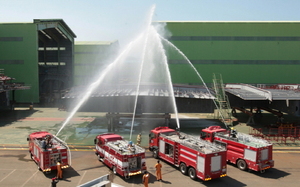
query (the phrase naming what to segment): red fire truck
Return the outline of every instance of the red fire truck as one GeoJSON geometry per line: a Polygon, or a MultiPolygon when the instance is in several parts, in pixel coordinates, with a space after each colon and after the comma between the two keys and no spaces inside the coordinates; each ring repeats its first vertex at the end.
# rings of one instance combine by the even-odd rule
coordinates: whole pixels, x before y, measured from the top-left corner
{"type": "Polygon", "coordinates": [[[96,136],[94,141],[96,150],[95,153],[100,161],[102,162],[110,168],[111,168],[114,174],[118,174],[126,179],[127,179],[131,176],[136,175],[143,173],[146,169],[145,154],[145,149],[139,146],[134,144],[130,141],[125,140],[119,135],[111,133],[107,133],[96,136]]]}
{"type": "Polygon", "coordinates": [[[227,161],[237,165],[238,169],[244,170],[248,169],[256,171],[265,172],[265,170],[274,167],[274,162],[272,159],[272,153],[273,147],[271,143],[263,139],[258,138],[244,133],[238,132],[234,130],[228,130],[224,129],[219,126],[211,126],[202,130],[202,138],[211,142],[215,142],[226,147],[227,149],[227,161]]]}
{"type": "Polygon", "coordinates": [[[149,138],[149,148],[153,153],[154,158],[159,158],[179,168],[182,174],[188,174],[191,179],[199,178],[205,181],[221,177],[227,176],[226,153],[225,147],[220,146],[204,140],[186,134],[181,132],[176,131],[168,127],[158,127],[150,131],[149,138]]]}
{"type": "Polygon", "coordinates": [[[70,165],[70,151],[66,143],[54,135],[53,135],[48,132],[44,131],[39,131],[41,132],[36,132],[32,133],[28,136],[27,140],[29,143],[29,152],[32,159],[34,160],[38,167],[38,169],[44,172],[49,172],[52,170],[56,170],[57,168],[57,162],[61,162],[61,168],[64,169],[69,167],[70,165]]]}

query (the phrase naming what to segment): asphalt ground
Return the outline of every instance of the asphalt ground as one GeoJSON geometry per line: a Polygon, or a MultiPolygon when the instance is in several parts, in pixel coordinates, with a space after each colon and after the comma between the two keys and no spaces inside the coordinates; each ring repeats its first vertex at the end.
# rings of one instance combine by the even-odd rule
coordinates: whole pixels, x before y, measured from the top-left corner
{"type": "MultiPolygon", "coordinates": [[[[284,186],[295,187],[299,186],[298,181],[300,172],[299,153],[274,153],[273,157],[275,161],[275,167],[267,170],[265,173],[261,173],[252,171],[241,171],[235,166],[228,164],[227,167],[227,174],[228,176],[204,182],[200,180],[195,180],[195,181],[184,175],[175,167],[163,161],[162,162],[162,181],[156,181],[154,164],[155,166],[156,160],[152,156],[150,152],[146,152],[146,157],[147,169],[150,174],[149,186],[157,187],[168,186],[180,187],[185,186],[224,187],[262,186],[267,187],[280,187],[284,186]]],[[[51,179],[56,176],[56,170],[46,175],[37,169],[37,165],[31,160],[27,150],[0,150],[0,187],[50,187],[51,179]]],[[[105,175],[110,174],[110,169],[98,160],[93,151],[89,150],[90,151],[71,151],[72,163],[71,167],[63,170],[63,180],[60,180],[57,186],[60,187],[74,187],[85,183],[105,175]]],[[[141,175],[134,176],[127,180],[117,175],[113,177],[113,183],[127,187],[138,187],[143,186],[141,175]]]]}

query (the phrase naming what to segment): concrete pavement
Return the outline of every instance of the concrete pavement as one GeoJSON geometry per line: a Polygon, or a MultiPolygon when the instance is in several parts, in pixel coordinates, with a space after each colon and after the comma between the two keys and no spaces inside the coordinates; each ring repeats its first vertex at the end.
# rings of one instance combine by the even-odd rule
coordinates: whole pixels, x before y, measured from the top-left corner
{"type": "MultiPolygon", "coordinates": [[[[163,181],[155,181],[155,167],[156,159],[152,158],[151,153],[147,151],[146,156],[147,167],[150,174],[150,178],[149,187],[162,187],[166,186],[179,187],[203,186],[216,187],[224,186],[237,187],[262,185],[265,187],[298,186],[298,177],[300,173],[300,165],[298,161],[299,155],[298,153],[274,153],[273,157],[275,161],[275,167],[267,170],[265,173],[241,171],[235,166],[228,164],[227,167],[227,174],[228,176],[205,182],[198,180],[195,181],[184,175],[175,167],[162,161],[162,173],[163,181]]],[[[37,165],[31,160],[27,150],[0,150],[0,187],[50,187],[51,178],[55,177],[56,173],[55,171],[48,174],[43,173],[37,169],[37,165]]],[[[63,179],[56,185],[59,187],[74,187],[82,184],[110,173],[110,169],[98,160],[93,151],[89,150],[90,151],[72,151],[72,167],[68,168],[63,171],[63,179]]],[[[126,187],[143,187],[141,175],[134,176],[127,180],[124,179],[117,175],[114,178],[113,182],[126,187]]]]}

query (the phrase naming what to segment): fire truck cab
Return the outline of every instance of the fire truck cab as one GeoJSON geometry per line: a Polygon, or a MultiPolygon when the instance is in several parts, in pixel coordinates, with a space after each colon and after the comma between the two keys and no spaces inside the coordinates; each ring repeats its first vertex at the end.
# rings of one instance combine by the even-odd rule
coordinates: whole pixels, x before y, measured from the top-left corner
{"type": "Polygon", "coordinates": [[[145,153],[145,149],[139,146],[134,144],[130,141],[125,140],[119,135],[111,133],[106,133],[97,136],[94,140],[96,150],[95,153],[100,161],[102,162],[110,168],[111,168],[114,174],[118,174],[126,179],[127,179],[131,176],[141,174],[146,170],[145,153]]]}
{"type": "Polygon", "coordinates": [[[263,139],[251,136],[252,135],[245,134],[232,129],[228,130],[224,129],[219,126],[210,126],[210,127],[203,129],[201,133],[201,138],[207,140],[211,142],[215,142],[221,144],[227,148],[227,161],[231,163],[236,164],[239,169],[244,170],[248,169],[256,171],[265,172],[265,170],[274,167],[274,162],[272,159],[272,155],[273,147],[271,143],[263,139]]]}
{"type": "Polygon", "coordinates": [[[150,131],[149,138],[149,148],[155,158],[159,158],[179,168],[180,172],[185,175],[188,174],[191,179],[199,178],[202,180],[206,181],[217,178],[227,176],[226,151],[225,147],[220,146],[204,140],[189,135],[181,132],[176,131],[168,127],[158,127],[150,131]]]}
{"type": "Polygon", "coordinates": [[[69,167],[70,165],[70,152],[68,147],[65,142],[64,142],[55,136],[45,131],[39,131],[41,132],[36,132],[32,133],[28,136],[27,140],[29,144],[29,152],[32,159],[33,160],[34,160],[38,167],[38,169],[44,172],[49,172],[52,170],[57,170],[57,162],[61,162],[61,168],[64,169],[69,167]]]}

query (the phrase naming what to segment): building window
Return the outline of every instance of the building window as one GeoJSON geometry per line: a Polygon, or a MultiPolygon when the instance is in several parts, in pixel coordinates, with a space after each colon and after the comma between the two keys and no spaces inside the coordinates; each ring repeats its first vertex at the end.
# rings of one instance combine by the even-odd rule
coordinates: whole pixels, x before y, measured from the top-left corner
{"type": "MultiPolygon", "coordinates": [[[[57,51],[58,49],[58,47],[46,47],[46,51],[57,51]]],[[[39,47],[38,50],[40,51],[44,51],[45,48],[43,47],[39,47]]],[[[66,48],[64,47],[60,47],[59,50],[62,51],[66,50],[66,48]]]]}
{"type": "Polygon", "coordinates": [[[41,66],[56,66],[61,65],[59,66],[64,66],[67,64],[64,62],[38,62],[38,65],[41,66]]]}
{"type": "Polygon", "coordinates": [[[57,62],[46,62],[46,65],[51,66],[55,65],[56,66],[60,64],[57,62]]]}

